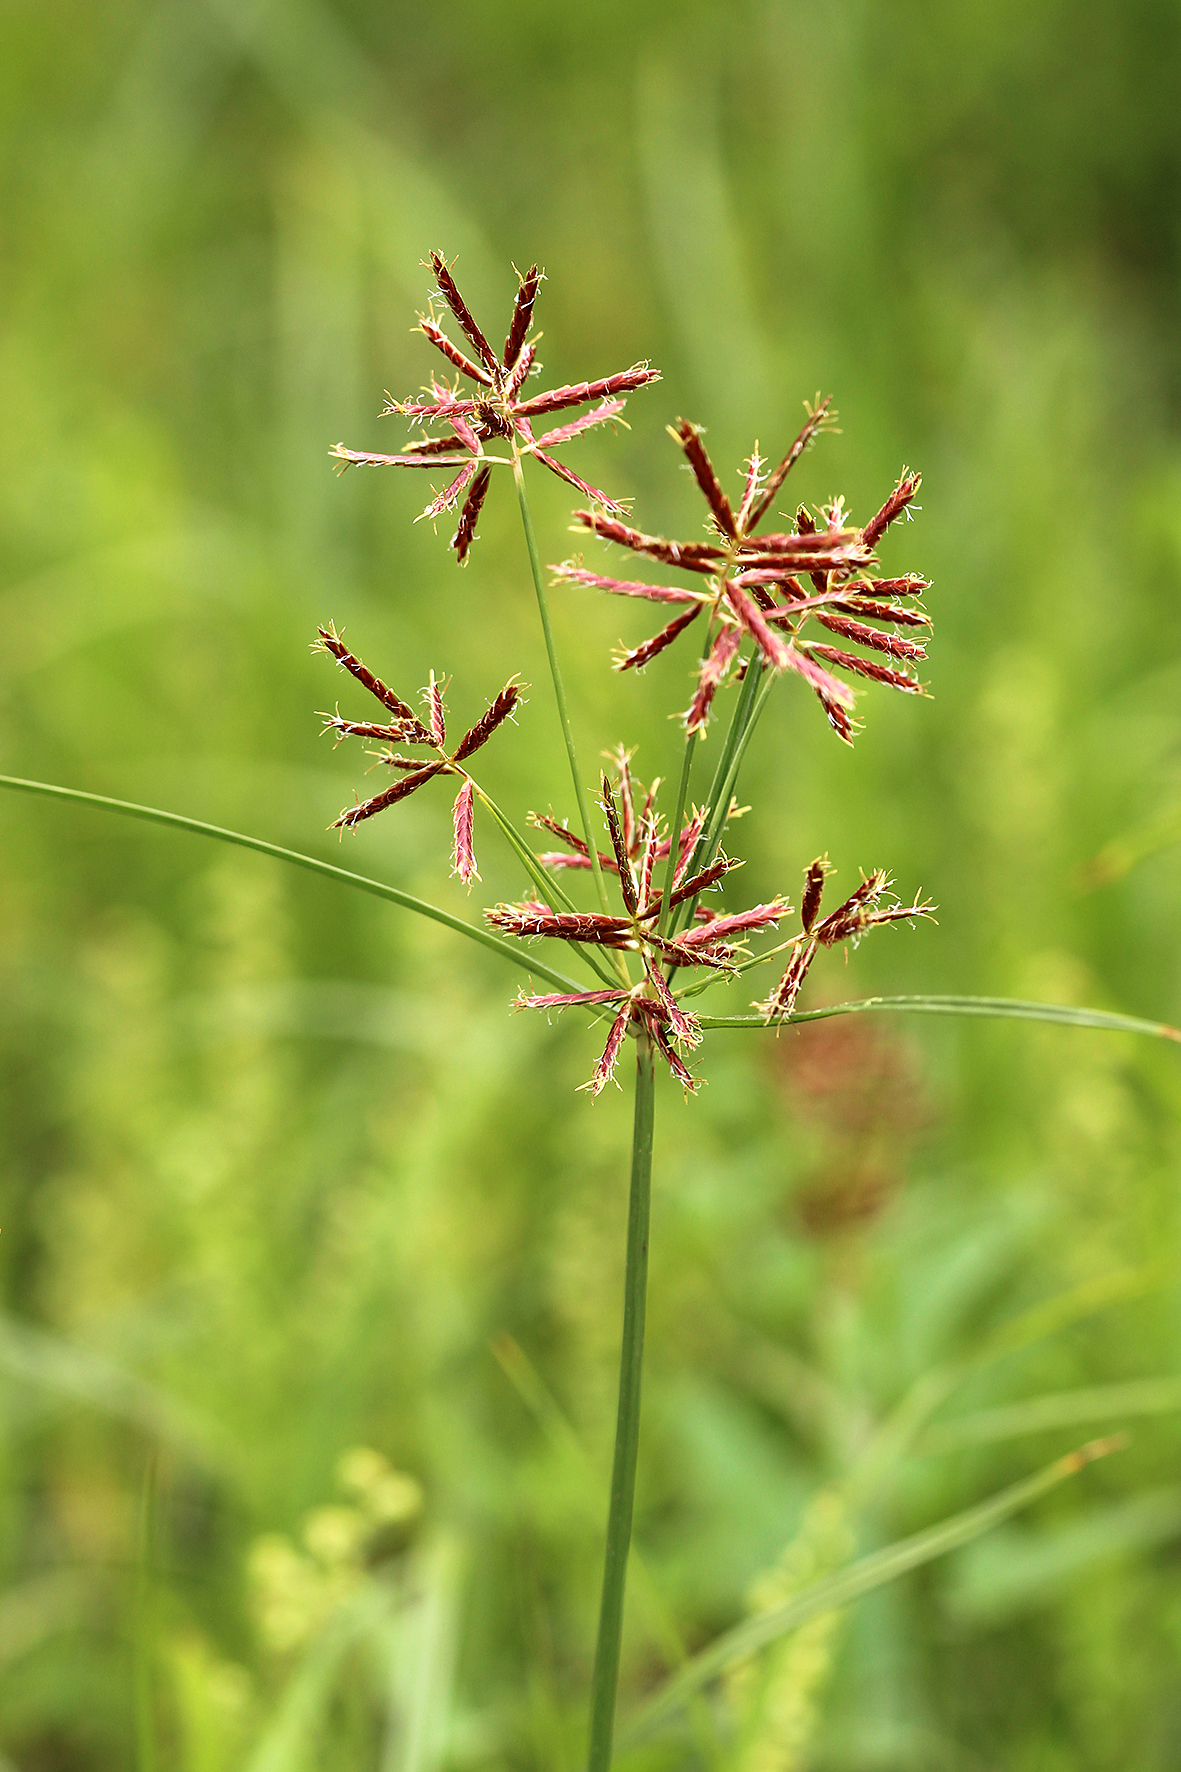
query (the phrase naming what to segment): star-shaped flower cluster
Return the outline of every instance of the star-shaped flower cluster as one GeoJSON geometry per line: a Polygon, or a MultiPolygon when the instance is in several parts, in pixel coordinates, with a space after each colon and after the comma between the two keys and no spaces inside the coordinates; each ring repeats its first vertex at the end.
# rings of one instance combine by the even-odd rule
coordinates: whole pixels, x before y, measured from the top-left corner
{"type": "Polygon", "coordinates": [[[474,393],[432,378],[424,399],[388,400],[383,413],[403,416],[423,427],[446,426],[440,435],[426,435],[395,455],[354,451],[339,443],[331,453],[346,467],[355,465],[460,468],[457,474],[420,515],[432,520],[464,500],[452,545],[461,564],[466,560],[491,477],[491,463],[483,446],[494,439],[508,440],[520,454],[531,454],[550,471],[608,510],[620,511],[621,506],[566,467],[550,452],[588,429],[618,418],[626,402],[617,397],[659,379],[659,374],[644,361],[616,374],[524,397],[525,382],[536,369],[536,343],[528,339],[542,274],[534,264],[520,282],[503,351],[499,357],[469,310],[441,253],[429,255],[438,283],[438,297],[446,304],[474,352],[471,358],[441,329],[433,311],[419,318],[419,329],[461,375],[474,385],[474,393]],[[597,401],[592,411],[536,437],[532,421],[597,401]]]}
{"type": "MultiPolygon", "coordinates": [[[[701,1041],[699,1020],[679,1005],[662,968],[706,969],[721,973],[736,972],[747,934],[775,926],[792,908],[782,897],[733,914],[720,914],[699,905],[689,926],[673,936],[667,929],[667,916],[719,884],[737,863],[722,855],[690,875],[689,870],[705,816],[698,813],[680,834],[668,909],[663,918],[663,891],[653,883],[657,860],[668,856],[671,838],[662,836],[655,808],[655,784],[637,815],[627,753],[620,751],[622,818],[613,783],[605,773],[602,779],[602,801],[613,852],[601,862],[619,877],[623,916],[556,910],[538,899],[499,905],[484,914],[493,927],[522,939],[545,938],[590,944],[638,957],[644,973],[639,982],[613,989],[568,994],[520,995],[518,1008],[557,1009],[573,1006],[614,1006],[616,1011],[604,1051],[586,1088],[597,1096],[612,1077],[630,1023],[646,1029],[676,1079],[691,1093],[699,1086],[677,1048],[693,1050],[701,1041]]],[[[590,866],[582,841],[549,818],[536,821],[570,843],[573,853],[540,857],[552,865],[590,866]]]]}
{"type": "Polygon", "coordinates": [[[821,508],[822,526],[801,506],[792,531],[755,534],[791,468],[820,431],[831,426],[830,401],[809,408],[807,421],[780,463],[768,474],[756,447],[747,464],[741,501],[734,509],[705,450],[698,427],[684,420],[672,431],[709,506],[710,542],[678,542],[645,534],[600,511],[577,510],[574,521],[609,541],[655,561],[697,574],[706,583],[693,588],[618,579],[591,572],[574,560],[552,567],[558,580],[681,607],[681,611],[653,637],[616,658],[617,670],[646,666],[705,612],[712,628],[684,725],[689,733],[705,728],[715,696],[749,635],[764,663],[776,671],[793,670],[814,689],[836,733],[847,742],[853,741],[853,689],[836,672],[872,679],[910,693],[923,692],[909,666],[925,658],[925,645],[896,631],[931,626],[927,614],[913,604],[928,586],[920,576],[873,577],[874,549],[887,528],[912,504],[921,476],[905,471],[886,503],[863,529],[850,525],[840,497],[821,508]],[[804,635],[810,618],[847,644],[840,647],[804,635]],[[849,644],[890,658],[891,664],[846,649],[849,644]]]}
{"type": "Polygon", "coordinates": [[[401,778],[390,787],[342,812],[330,828],[347,830],[413,794],[434,776],[448,774],[462,778],[453,810],[454,838],[451,870],[466,884],[478,876],[473,848],[473,805],[475,785],[464,764],[514,712],[521,698],[522,687],[511,680],[450,753],[446,748],[446,725],[442,683],[432,674],[423,695],[427,714],[426,722],[348,649],[331,623],[320,628],[312,650],[327,653],[367,689],[391,717],[380,723],[346,720],[338,712],[322,715],[325,731],[333,731],[339,740],[354,736],[380,741],[385,748],[373,753],[381,764],[399,772],[401,778]],[[407,757],[394,747],[401,744],[428,748],[434,758],[407,757]]]}

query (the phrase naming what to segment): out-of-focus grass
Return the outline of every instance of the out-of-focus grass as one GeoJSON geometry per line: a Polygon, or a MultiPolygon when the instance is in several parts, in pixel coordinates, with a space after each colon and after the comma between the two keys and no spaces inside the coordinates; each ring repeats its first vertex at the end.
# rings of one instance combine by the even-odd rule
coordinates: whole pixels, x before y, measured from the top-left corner
{"type": "MultiPolygon", "coordinates": [[[[633,493],[643,525],[691,534],[701,512],[661,426],[679,412],[702,422],[726,471],[795,431],[802,396],[832,391],[844,424],[798,467],[792,495],[874,509],[904,460],[924,469],[923,512],[885,554],[935,579],[931,703],[865,693],[866,731],[850,756],[788,683],[772,705],[743,780],[752,896],[787,887],[826,849],[845,880],[879,862],[939,901],[940,928],[884,935],[814,981],[813,998],[923,989],[1050,997],[1178,1018],[1177,848],[1084,892],[1085,864],[1177,803],[1179,685],[1176,10],[1163,4],[895,9],[813,4],[385,9],[359,1],[81,7],[46,0],[0,18],[5,209],[0,734],[4,770],[157,803],[335,857],[323,829],[353,792],[357,759],[315,741],[340,682],[304,645],[325,616],[407,689],[446,669],[459,718],[519,670],[537,686],[519,728],[486,756],[498,801],[572,813],[511,495],[495,485],[467,571],[420,525],[421,479],[329,472],[328,446],[395,442],[379,401],[426,378],[426,347],[409,335],[431,245],[454,252],[477,313],[508,312],[512,260],[543,259],[542,354],[556,382],[653,356],[666,380],[630,402],[631,430],[576,445],[588,478],[633,493]]],[[[594,1054],[586,1028],[507,1014],[515,981],[442,931],[243,856],[54,805],[1,802],[4,1461],[0,1747],[23,1772],[133,1765],[137,1507],[147,1460],[160,1460],[153,1672],[161,1764],[187,1771],[578,1765],[593,1621],[618,1328],[627,1101],[574,1096],[594,1054]],[[337,1468],[360,1445],[422,1484],[422,1511],[383,1526],[337,1468]],[[542,1389],[514,1386],[494,1354],[509,1336],[542,1389]]],[[[639,1542],[651,1586],[633,1605],[624,1685],[634,1704],[675,1660],[664,1618],[696,1649],[765,1594],[953,1514],[1086,1437],[1085,1408],[1036,1400],[1106,1393],[1120,1427],[1136,1381],[1177,1381],[1176,1054],[1053,1027],[860,1023],[708,1038],[702,1100],[661,1092],[639,1542]],[[907,1387],[953,1365],[962,1378],[913,1454],[844,1514],[827,1504],[907,1387]],[[1149,1277],[987,1365],[972,1360],[1022,1308],[1124,1271],[1149,1277]]],[[[1178,1758],[1176,1414],[1143,1412],[1131,1445],[972,1549],[865,1600],[775,1668],[777,1699],[734,1765],[1163,1769],[1178,1758]]],[[[563,590],[554,602],[583,752],[635,742],[642,774],[673,772],[687,661],[674,651],[636,682],[606,670],[611,644],[645,633],[642,612],[563,590]]],[[[485,829],[480,900],[446,881],[447,808],[421,797],[351,839],[344,861],[468,914],[521,884],[485,829]]],[[[566,489],[534,477],[544,558],[568,553],[566,489]]],[[[633,1761],[677,1768],[709,1759],[708,1715],[633,1761]]]]}

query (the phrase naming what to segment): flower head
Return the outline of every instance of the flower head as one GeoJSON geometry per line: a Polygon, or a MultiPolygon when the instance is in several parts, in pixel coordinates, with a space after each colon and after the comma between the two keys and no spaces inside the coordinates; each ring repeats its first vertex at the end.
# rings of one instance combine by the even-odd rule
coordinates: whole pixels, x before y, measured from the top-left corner
{"type": "Polygon", "coordinates": [[[807,869],[801,907],[801,934],[793,938],[791,957],[779,982],[766,1001],[754,1004],[768,1023],[779,1022],[789,1017],[819,946],[830,947],[846,943],[856,946],[868,928],[897,921],[913,922],[918,917],[932,917],[935,906],[917,896],[911,905],[904,904],[892,893],[892,883],[885,870],[878,869],[863,878],[857,888],[829,916],[817,921],[824,885],[830,871],[827,856],[813,861],[807,869]]]}
{"type": "MultiPolygon", "coordinates": [[[[701,812],[681,831],[667,910],[655,880],[657,860],[670,854],[671,836],[663,836],[655,810],[655,785],[645,794],[630,780],[630,752],[616,753],[620,774],[618,786],[604,773],[601,800],[613,853],[600,857],[603,867],[619,877],[623,915],[556,910],[538,898],[496,906],[484,914],[494,928],[522,939],[546,938],[594,945],[638,957],[643,974],[638,982],[615,989],[518,997],[517,1007],[549,1009],[580,1005],[613,1007],[616,1011],[604,1051],[587,1087],[596,1096],[612,1078],[629,1025],[646,1030],[674,1076],[689,1093],[699,1086],[677,1048],[693,1050],[702,1038],[698,1019],[679,1005],[668,979],[680,967],[726,973],[737,971],[747,935],[776,925],[792,909],[782,897],[736,913],[722,914],[697,905],[699,895],[716,887],[737,864],[723,854],[691,874],[689,869],[704,820],[701,812]],[[667,918],[681,906],[696,907],[688,926],[676,933],[667,918]]],[[[583,841],[551,819],[534,820],[569,843],[569,851],[539,858],[553,866],[590,866],[583,841]]]]}
{"type": "Polygon", "coordinates": [[[390,787],[343,811],[330,828],[347,830],[411,795],[436,775],[451,774],[462,778],[453,811],[454,835],[452,870],[466,884],[478,876],[472,842],[474,782],[462,764],[486,743],[497,728],[513,715],[522,695],[522,687],[511,680],[453,749],[448,752],[443,684],[432,673],[422,696],[426,711],[425,721],[350,651],[331,623],[320,628],[312,649],[334,657],[380,703],[388,717],[382,722],[351,721],[336,713],[322,715],[325,731],[335,732],[338,742],[350,735],[379,741],[385,748],[372,753],[379,763],[399,772],[399,778],[390,787]],[[423,748],[434,756],[405,757],[398,745],[423,748]]]}
{"type": "Polygon", "coordinates": [[[736,509],[726,494],[705,449],[700,428],[683,420],[670,433],[681,448],[709,509],[709,542],[677,542],[640,532],[604,512],[576,511],[574,521],[610,542],[705,580],[691,588],[601,576],[572,561],[552,567],[559,580],[676,606],[679,612],[653,637],[617,657],[616,669],[643,668],[706,611],[711,630],[685,720],[688,733],[704,729],[715,697],[748,637],[762,661],[776,671],[793,670],[813,688],[840,738],[852,742],[854,692],[837,672],[869,678],[911,693],[922,691],[908,666],[925,658],[925,645],[896,631],[931,625],[926,614],[912,605],[927,587],[922,577],[872,577],[873,551],[886,529],[912,504],[921,476],[905,472],[885,504],[863,529],[851,526],[840,497],[822,507],[820,524],[801,506],[790,532],[755,534],[790,469],[821,431],[832,426],[828,399],[808,408],[808,420],[781,461],[769,474],[756,448],[747,464],[742,497],[736,509]],[[810,618],[848,644],[888,657],[889,663],[807,637],[803,631],[810,618]]]}
{"type": "Polygon", "coordinates": [[[347,468],[354,465],[457,468],[459,472],[420,515],[433,519],[464,501],[451,544],[460,563],[466,561],[490,480],[493,457],[486,456],[484,444],[495,439],[507,440],[518,453],[534,455],[549,470],[607,509],[618,511],[622,508],[559,461],[551,452],[589,428],[617,419],[626,402],[617,397],[660,378],[645,361],[613,375],[524,397],[525,381],[538,370],[535,342],[528,339],[542,274],[535,264],[521,277],[504,347],[499,357],[471,314],[441,253],[429,255],[438,283],[437,297],[450,311],[473,351],[471,357],[441,329],[433,309],[419,320],[419,330],[473,388],[432,380],[421,399],[388,400],[383,413],[405,416],[422,427],[446,427],[409,444],[399,455],[358,452],[338,444],[331,453],[347,468]],[[592,411],[535,436],[532,421],[594,402],[592,411]]]}

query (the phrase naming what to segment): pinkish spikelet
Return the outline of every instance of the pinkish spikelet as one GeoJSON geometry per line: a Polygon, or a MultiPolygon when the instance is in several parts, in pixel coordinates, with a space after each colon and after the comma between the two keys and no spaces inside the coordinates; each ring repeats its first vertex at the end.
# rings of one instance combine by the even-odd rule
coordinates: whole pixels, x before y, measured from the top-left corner
{"type": "Polygon", "coordinates": [[[441,747],[445,744],[446,736],[445,714],[442,693],[442,686],[437,680],[432,669],[428,686],[423,693],[429,712],[429,724],[432,741],[436,746],[441,747]]]}
{"type": "Polygon", "coordinates": [[[579,1087],[597,1097],[609,1081],[614,1080],[614,1073],[626,1034],[631,1014],[630,1002],[625,1002],[613,1021],[604,1050],[591,1080],[579,1087]]]}
{"type": "Polygon", "coordinates": [[[807,422],[795,439],[783,459],[769,476],[751,511],[748,530],[753,529],[762,518],[790,470],[822,429],[830,428],[835,421],[836,413],[830,413],[831,400],[831,395],[820,401],[814,409],[809,409],[807,422]]]}
{"type": "Polygon", "coordinates": [[[394,714],[398,723],[406,729],[394,736],[417,742],[430,742],[430,735],[412,709],[350,651],[332,624],[328,623],[318,628],[318,641],[313,644],[313,649],[321,650],[333,657],[377,699],[394,714]]]}
{"type": "Polygon", "coordinates": [[[707,723],[711,706],[717,691],[739,650],[742,640],[742,632],[740,628],[727,626],[720,629],[709,652],[700,667],[697,687],[692,702],[684,717],[687,735],[703,729],[707,723]]]}
{"type": "Polygon", "coordinates": [[[695,1094],[700,1086],[700,1081],[693,1076],[669,1040],[663,1026],[654,1020],[649,1021],[649,1030],[654,1043],[667,1064],[675,1080],[681,1084],[687,1095],[695,1094]]]}
{"type": "Polygon", "coordinates": [[[444,450],[435,450],[428,456],[425,452],[405,453],[396,455],[348,450],[342,443],[335,446],[329,451],[330,455],[341,462],[341,473],[355,465],[421,467],[433,465],[454,466],[463,462],[465,456],[457,450],[455,438],[443,439],[448,447],[444,450]]]}
{"type": "Polygon", "coordinates": [[[873,599],[863,597],[858,594],[829,602],[829,608],[855,616],[863,616],[907,626],[932,626],[931,618],[923,609],[913,609],[873,599]]]}
{"type": "Polygon", "coordinates": [[[510,400],[515,400],[516,396],[531,372],[536,354],[536,344],[531,342],[525,346],[506,383],[506,397],[510,400]]]}
{"type": "Polygon", "coordinates": [[[589,429],[610,421],[615,418],[624,410],[625,402],[619,401],[605,402],[589,413],[583,415],[567,424],[545,433],[536,440],[535,448],[544,448],[557,446],[570,440],[589,429]]]}
{"type": "Polygon", "coordinates": [[[531,400],[520,404],[517,409],[520,416],[527,418],[635,390],[660,379],[659,371],[652,370],[646,361],[616,375],[564,386],[536,396],[531,400]]]}
{"type": "Polygon", "coordinates": [[[577,510],[572,513],[574,521],[592,530],[604,539],[672,565],[706,574],[713,573],[717,561],[723,557],[721,548],[705,543],[677,543],[666,538],[648,535],[605,515],[593,511],[577,510]]]}
{"type": "Polygon", "coordinates": [[[642,851],[637,909],[639,915],[644,916],[652,902],[652,884],[654,867],[659,847],[657,822],[654,816],[646,813],[642,838],[642,851]]]}
{"type": "Polygon", "coordinates": [[[414,521],[432,520],[454,506],[475,477],[480,467],[478,460],[473,459],[468,461],[456,477],[419,515],[414,521]]]}
{"type": "Polygon", "coordinates": [[[634,854],[637,836],[637,827],[630,762],[633,753],[620,744],[613,756],[619,771],[619,790],[622,815],[622,830],[624,847],[629,857],[634,854]]]}
{"type": "Polygon", "coordinates": [[[677,1040],[682,1044],[692,1049],[701,1043],[702,1036],[698,1017],[680,1009],[659,967],[648,960],[645,964],[645,971],[656,998],[663,1009],[668,1026],[677,1040]]]}
{"type": "Polygon", "coordinates": [[[465,779],[454,802],[453,813],[454,838],[452,861],[452,873],[458,875],[465,886],[469,886],[472,878],[479,878],[473,848],[473,783],[465,779]]]}
{"type": "Polygon", "coordinates": [[[711,918],[709,922],[683,931],[678,938],[679,944],[691,949],[704,944],[711,944],[729,935],[774,925],[792,909],[784,898],[777,898],[769,903],[753,907],[745,911],[711,918]]]}
{"type": "Polygon", "coordinates": [[[531,452],[538,461],[558,477],[601,505],[607,510],[620,512],[624,507],[604,492],[585,481],[556,458],[546,452],[538,445],[534,445],[531,452]]]}
{"type": "Polygon", "coordinates": [[[703,829],[708,809],[694,809],[693,815],[689,823],[680,831],[678,859],[673,881],[674,889],[679,887],[690,864],[703,829]]]}
{"type": "Polygon", "coordinates": [[[629,993],[616,989],[603,990],[568,994],[564,993],[550,993],[542,995],[527,995],[522,991],[514,1001],[513,1009],[534,1009],[547,1010],[553,1008],[559,1009],[571,1006],[592,1006],[618,1002],[625,999],[629,993]]]}
{"type": "Polygon", "coordinates": [[[657,586],[638,581],[620,580],[596,574],[568,563],[550,566],[557,581],[579,584],[617,594],[657,601],[685,604],[693,603],[701,608],[707,599],[700,593],[676,587],[657,586]]]}

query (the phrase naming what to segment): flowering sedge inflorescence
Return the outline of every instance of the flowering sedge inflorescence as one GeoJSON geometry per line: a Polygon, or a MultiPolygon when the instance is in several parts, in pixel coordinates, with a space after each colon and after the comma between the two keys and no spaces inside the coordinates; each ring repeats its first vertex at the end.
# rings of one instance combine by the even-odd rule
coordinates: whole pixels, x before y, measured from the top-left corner
{"type": "Polygon", "coordinates": [[[682,419],[670,433],[681,448],[708,506],[710,542],[678,542],[636,531],[606,512],[579,510],[574,520],[607,541],[654,560],[698,575],[706,581],[701,587],[667,586],[603,576],[572,560],[550,568],[559,581],[683,607],[656,635],[616,657],[616,669],[643,668],[707,611],[710,629],[694,696],[683,718],[688,734],[704,729],[717,691],[733,667],[743,642],[749,635],[764,663],[775,671],[794,670],[813,688],[840,738],[852,742],[854,691],[835,671],[867,678],[915,694],[923,687],[906,666],[925,659],[924,644],[891,630],[930,626],[926,613],[912,605],[928,586],[920,576],[873,577],[874,548],[888,527],[909,507],[920,485],[920,475],[904,472],[888,500],[863,529],[850,526],[840,497],[821,508],[822,525],[801,505],[790,532],[756,534],[788,472],[821,431],[832,427],[829,399],[808,410],[807,422],[770,474],[756,447],[747,464],[741,501],[734,509],[705,449],[700,428],[682,419]],[[810,617],[845,642],[889,657],[891,665],[803,635],[810,617]]]}
{"type": "Polygon", "coordinates": [[[381,741],[386,748],[371,753],[379,763],[399,772],[401,777],[386,789],[342,812],[330,828],[348,830],[414,793],[437,774],[459,775],[462,783],[453,807],[454,836],[452,870],[466,884],[478,877],[472,841],[474,781],[462,765],[488,741],[497,728],[512,716],[521,698],[521,686],[511,680],[450,753],[446,749],[446,726],[442,684],[433,673],[422,695],[428,715],[424,723],[407,704],[348,649],[331,623],[320,628],[312,649],[332,657],[371,693],[391,717],[382,723],[345,720],[338,712],[322,715],[325,730],[337,734],[337,742],[352,736],[381,741]],[[434,751],[434,759],[406,757],[394,747],[400,743],[434,751]]]}
{"type": "Polygon", "coordinates": [[[476,355],[470,358],[440,327],[433,311],[419,318],[419,330],[475,389],[470,393],[432,378],[424,399],[388,400],[383,414],[404,416],[421,426],[446,426],[446,431],[409,443],[399,455],[358,452],[338,444],[331,453],[346,467],[357,465],[460,468],[458,474],[427,506],[420,517],[434,519],[464,500],[452,545],[459,563],[466,561],[491,477],[490,462],[505,458],[487,457],[484,444],[494,439],[507,440],[520,454],[530,454],[556,475],[607,509],[620,511],[623,507],[578,476],[550,452],[584,431],[619,418],[626,402],[617,397],[660,378],[645,361],[613,375],[524,397],[525,381],[538,370],[536,344],[528,339],[542,274],[534,263],[520,282],[503,351],[499,357],[470,312],[441,253],[429,255],[438,283],[437,297],[448,307],[476,355]],[[599,404],[575,420],[534,436],[533,420],[598,400],[599,404]]]}
{"type": "MultiPolygon", "coordinates": [[[[390,401],[386,410],[443,429],[390,456],[335,449],[343,465],[442,466],[461,470],[422,515],[434,517],[464,501],[452,545],[461,563],[468,554],[494,461],[484,445],[504,438],[519,482],[521,458],[530,455],[591,498],[598,508],[575,512],[576,523],[618,546],[695,576],[692,588],[605,577],[572,560],[552,569],[560,580],[681,607],[664,629],[617,659],[617,669],[642,668],[705,612],[708,629],[694,696],[684,719],[690,745],[705,728],[720,685],[752,669],[795,673],[816,693],[837,735],[851,743],[854,693],[844,676],[868,678],[913,694],[922,688],[909,667],[925,658],[924,643],[903,633],[931,625],[917,601],[928,587],[920,576],[876,576],[875,548],[886,531],[913,504],[920,476],[905,471],[885,504],[863,528],[850,523],[840,497],[811,514],[800,505],[790,529],[759,534],[759,528],[794,463],[833,419],[828,400],[818,401],[782,460],[770,472],[755,446],[736,507],[724,491],[695,426],[683,420],[672,432],[708,505],[710,540],[683,543],[645,534],[621,521],[621,507],[557,461],[551,449],[621,413],[621,394],[658,378],[645,362],[614,376],[524,398],[524,382],[537,365],[530,327],[541,274],[534,265],[520,281],[504,349],[498,357],[467,307],[441,254],[431,253],[439,293],[473,350],[471,358],[442,331],[433,312],[419,319],[420,330],[475,389],[466,393],[433,379],[424,400],[390,401]],[[536,437],[534,418],[596,401],[600,404],[570,423],[536,437]],[[812,638],[809,620],[845,644],[812,638]]],[[[833,912],[819,915],[829,863],[819,858],[805,872],[799,931],[757,955],[746,944],[793,913],[784,896],[736,913],[706,908],[700,895],[715,891],[737,864],[718,847],[736,810],[726,785],[717,808],[693,809],[680,829],[665,831],[656,811],[657,782],[645,792],[632,780],[629,751],[614,752],[615,779],[603,774],[600,797],[611,848],[603,852],[551,815],[530,817],[562,847],[536,855],[475,783],[463,764],[515,710],[522,691],[511,681],[453,751],[447,751],[442,685],[431,675],[423,719],[362,664],[328,625],[317,641],[380,702],[388,717],[380,725],[324,715],[326,731],[379,740],[378,762],[400,773],[394,785],[342,813],[332,828],[351,829],[412,793],[438,773],[462,778],[454,809],[453,871],[466,883],[476,876],[472,840],[473,797],[483,798],[526,865],[535,893],[484,913],[493,928],[511,937],[565,941],[608,988],[518,996],[517,1007],[549,1010],[578,1006],[612,1014],[606,1045],[587,1088],[597,1096],[612,1078],[628,1031],[649,1039],[687,1092],[699,1086],[686,1060],[701,1041],[701,1022],[684,1004],[719,977],[733,977],[786,952],[786,967],[775,989],[756,1007],[768,1025],[789,1018],[818,949],[856,943],[870,927],[931,915],[928,901],[900,902],[884,870],[871,872],[833,912]],[[617,878],[622,910],[580,911],[553,876],[564,869],[617,878]],[[402,755],[399,744],[427,749],[426,758],[402,755]]],[[[745,736],[727,741],[740,754],[745,736]]]]}

